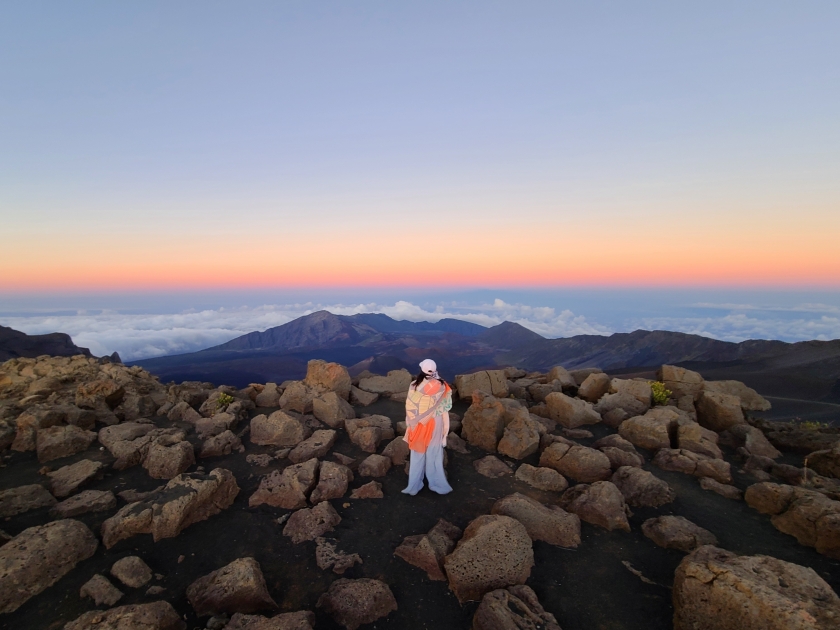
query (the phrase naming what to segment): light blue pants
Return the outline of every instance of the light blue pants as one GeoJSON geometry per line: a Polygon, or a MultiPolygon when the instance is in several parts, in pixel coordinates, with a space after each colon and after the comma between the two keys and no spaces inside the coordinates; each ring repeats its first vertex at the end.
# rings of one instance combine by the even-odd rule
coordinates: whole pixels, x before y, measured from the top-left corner
{"type": "Polygon", "coordinates": [[[424,487],[424,475],[428,480],[429,489],[439,494],[446,494],[452,491],[445,474],[443,463],[444,448],[441,444],[441,438],[437,437],[438,431],[435,431],[435,436],[427,449],[426,453],[420,453],[413,450],[410,451],[410,465],[408,486],[401,492],[414,496],[424,487]]]}

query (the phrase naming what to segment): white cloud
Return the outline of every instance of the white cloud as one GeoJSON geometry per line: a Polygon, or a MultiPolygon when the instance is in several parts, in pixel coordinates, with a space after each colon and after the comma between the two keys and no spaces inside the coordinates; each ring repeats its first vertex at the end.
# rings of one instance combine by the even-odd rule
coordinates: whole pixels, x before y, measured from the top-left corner
{"type": "Polygon", "coordinates": [[[790,319],[782,318],[764,318],[752,317],[744,313],[730,313],[721,317],[687,318],[664,317],[642,319],[639,323],[639,327],[649,329],[668,330],[689,333],[727,341],[739,342],[748,339],[776,339],[788,341],[813,340],[825,341],[840,338],[840,318],[824,315],[819,317],[790,319]]]}

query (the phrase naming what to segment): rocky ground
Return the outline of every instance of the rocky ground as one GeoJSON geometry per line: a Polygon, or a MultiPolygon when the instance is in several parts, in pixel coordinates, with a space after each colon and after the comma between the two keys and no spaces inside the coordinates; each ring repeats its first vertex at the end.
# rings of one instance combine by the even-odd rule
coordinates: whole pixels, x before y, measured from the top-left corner
{"type": "Polygon", "coordinates": [[[446,468],[455,492],[442,497],[425,490],[415,497],[404,496],[406,447],[400,438],[403,402],[410,375],[403,371],[353,378],[340,365],[312,361],[305,380],[237,389],[202,383],[162,384],[142,369],[81,356],[11,360],[0,366],[0,628],[228,628],[560,628],[840,628],[840,434],[834,429],[755,419],[769,404],[751,389],[732,381],[707,382],[694,372],[664,365],[658,377],[672,393],[666,404],[653,406],[649,381],[608,377],[594,369],[528,374],[512,368],[459,376],[446,468]]]}

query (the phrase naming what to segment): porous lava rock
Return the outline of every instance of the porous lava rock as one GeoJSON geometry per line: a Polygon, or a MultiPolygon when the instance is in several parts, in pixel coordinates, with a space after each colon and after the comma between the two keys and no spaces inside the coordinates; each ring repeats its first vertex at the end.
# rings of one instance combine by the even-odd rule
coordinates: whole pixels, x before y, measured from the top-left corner
{"type": "Polygon", "coordinates": [[[598,424],[601,420],[601,416],[593,407],[591,403],[565,395],[561,392],[553,392],[546,395],[545,402],[551,419],[566,428],[576,428],[583,425],[598,424]]]}
{"type": "Polygon", "coordinates": [[[47,489],[39,484],[30,484],[26,485],[14,487],[0,492],[0,518],[7,518],[36,509],[44,507],[51,507],[56,504],[56,500],[47,489]]]}
{"type": "Polygon", "coordinates": [[[359,380],[358,388],[365,391],[382,395],[389,395],[408,391],[409,386],[414,377],[405,369],[389,371],[386,376],[370,376],[359,380]]]}
{"type": "Polygon", "coordinates": [[[68,496],[77,490],[80,486],[97,477],[107,467],[101,462],[85,459],[70,465],[62,467],[55,471],[46,474],[50,480],[51,490],[54,496],[61,498],[68,496]]]}
{"type": "Polygon", "coordinates": [[[728,484],[723,484],[709,477],[700,478],[700,485],[702,489],[709,490],[726,498],[734,500],[743,500],[743,492],[736,487],[728,484]]]}
{"type": "Polygon", "coordinates": [[[391,467],[391,459],[382,455],[375,454],[371,454],[360,463],[358,469],[359,476],[374,477],[378,477],[385,476],[391,467]]]}
{"type": "Polygon", "coordinates": [[[742,411],[740,399],[736,396],[717,392],[703,391],[695,403],[699,423],[708,429],[718,432],[727,430],[736,425],[745,423],[745,419],[742,411]]]}
{"type": "Polygon", "coordinates": [[[395,435],[392,422],[387,416],[377,415],[371,415],[359,418],[345,420],[345,427],[352,442],[357,445],[364,451],[370,453],[375,453],[381,441],[394,439],[395,435]]]}
{"type": "Polygon", "coordinates": [[[540,431],[541,425],[527,417],[517,417],[505,427],[502,437],[497,446],[498,452],[514,459],[522,459],[537,452],[540,442],[540,431]]]}
{"type": "Polygon", "coordinates": [[[643,534],[660,547],[680,550],[685,552],[689,552],[703,545],[717,545],[717,539],[712,533],[681,516],[666,515],[646,520],[641,527],[643,534]]]}
{"type": "Polygon", "coordinates": [[[658,451],[652,461],[653,464],[664,470],[684,473],[700,477],[709,477],[725,485],[732,481],[730,464],[726,461],[701,455],[687,450],[662,448],[658,451]]]}
{"type": "Polygon", "coordinates": [[[315,553],[317,566],[323,570],[332,569],[334,573],[341,575],[348,569],[352,568],[356,564],[363,564],[362,558],[357,554],[348,554],[337,550],[335,542],[319,536],[316,540],[316,549],[315,553]]]}
{"type": "Polygon", "coordinates": [[[293,513],[289,518],[283,530],[283,535],[290,537],[295,545],[321,536],[332,529],[341,522],[341,518],[328,501],[323,501],[310,509],[301,509],[293,513]]]}
{"type": "Polygon", "coordinates": [[[656,477],[648,471],[639,468],[626,466],[620,468],[613,474],[611,481],[620,491],[624,497],[627,504],[634,507],[658,507],[671,502],[676,498],[676,494],[668,483],[656,477]]]}
{"type": "Polygon", "coordinates": [[[171,479],[186,471],[189,467],[195,464],[195,457],[192,444],[184,439],[183,433],[169,435],[163,435],[150,444],[142,465],[153,479],[171,479]]]}
{"type": "Polygon", "coordinates": [[[566,490],[560,498],[559,505],[564,509],[579,516],[581,520],[604,528],[611,531],[618,529],[630,532],[630,526],[628,520],[628,510],[623,496],[618,488],[612,483],[608,481],[599,481],[591,484],[579,484],[566,490]]]}
{"type": "Polygon", "coordinates": [[[705,381],[704,391],[720,393],[731,395],[739,398],[741,406],[744,411],[769,411],[772,407],[771,403],[759,394],[753,389],[749,387],[742,382],[734,380],[725,380],[721,381],[705,381]]]}
{"type": "Polygon", "coordinates": [[[485,594],[473,617],[472,630],[561,630],[554,615],[545,611],[534,592],[530,587],[523,585],[514,585],[504,589],[498,589],[485,594]]]}
{"type": "Polygon", "coordinates": [[[55,583],[74,568],[78,563],[93,556],[98,546],[98,540],[86,525],[73,519],[64,519],[26,529],[0,548],[0,614],[13,612],[31,598],[55,583]]]}
{"type": "Polygon", "coordinates": [[[290,461],[296,464],[306,461],[313,458],[321,458],[325,456],[335,443],[338,433],[334,430],[316,430],[310,437],[303,441],[293,448],[288,457],[290,461]]]}
{"type": "Polygon", "coordinates": [[[202,445],[199,458],[218,457],[228,455],[235,451],[239,452],[243,452],[244,448],[239,437],[230,430],[226,430],[219,434],[206,439],[202,445]]]}
{"type": "Polygon", "coordinates": [[[125,585],[132,588],[138,588],[148,583],[152,578],[152,572],[149,566],[138,556],[127,556],[115,562],[110,569],[110,574],[116,578],[125,585]]]}
{"type": "Polygon", "coordinates": [[[310,496],[310,500],[312,504],[316,504],[322,501],[339,498],[343,497],[347,490],[349,483],[353,481],[354,477],[352,471],[346,466],[329,461],[325,461],[320,464],[320,469],[318,483],[310,496]]]}
{"type": "Polygon", "coordinates": [[[384,498],[384,496],[381,483],[375,481],[371,481],[355,489],[351,493],[350,498],[355,499],[379,499],[384,498]]]}
{"type": "Polygon", "coordinates": [[[509,394],[507,383],[507,377],[503,370],[485,370],[475,373],[455,376],[455,384],[459,397],[462,399],[472,398],[474,393],[478,391],[497,397],[501,397],[506,398],[509,394]]]}
{"type": "Polygon", "coordinates": [[[282,613],[269,618],[259,615],[244,615],[240,613],[234,614],[223,630],[313,630],[315,622],[315,615],[310,611],[295,611],[297,612],[282,613]]]}
{"type": "Polygon", "coordinates": [[[462,423],[462,437],[469,443],[490,452],[495,452],[498,442],[502,438],[505,427],[505,408],[497,398],[480,390],[475,390],[472,394],[472,403],[465,414],[462,423]]]}
{"type": "Polygon", "coordinates": [[[333,582],[327,591],[318,600],[317,607],[323,609],[332,616],[335,621],[349,630],[355,630],[361,625],[371,623],[388,615],[398,608],[396,600],[387,584],[376,579],[364,578],[351,580],[342,578],[333,582]]]}
{"type": "Polygon", "coordinates": [[[356,417],[356,413],[352,406],[347,400],[342,398],[335,392],[330,391],[317,398],[312,400],[313,414],[317,419],[335,429],[343,427],[347,419],[351,419],[356,417]]]}
{"type": "Polygon", "coordinates": [[[580,543],[580,519],[577,515],[569,513],[557,506],[546,506],[520,493],[514,493],[496,501],[491,510],[491,514],[497,514],[511,517],[522,523],[531,539],[535,541],[540,540],[556,546],[576,548],[580,543]]]}
{"type": "Polygon", "coordinates": [[[426,534],[410,536],[406,537],[396,549],[394,554],[409,563],[427,572],[429,580],[446,581],[443,564],[445,556],[452,552],[456,545],[456,541],[461,537],[462,531],[456,526],[443,519],[439,519],[435,526],[426,534]]]}
{"type": "Polygon", "coordinates": [[[610,462],[606,455],[597,450],[576,444],[571,446],[562,442],[555,442],[547,447],[541,455],[539,462],[540,467],[548,467],[553,469],[565,476],[580,482],[590,482],[609,479],[612,473],[610,462]]]}
{"type": "Polygon", "coordinates": [[[591,403],[595,403],[605,394],[609,391],[611,384],[611,380],[609,376],[603,373],[592,373],[580,384],[577,395],[582,399],[591,403]]]}
{"type": "Polygon", "coordinates": [[[308,493],[315,487],[320,464],[318,460],[314,458],[305,462],[289,466],[281,471],[277,470],[273,471],[262,479],[257,489],[249,499],[249,506],[254,507],[258,505],[265,504],[286,509],[298,509],[306,506],[308,493]]]}
{"type": "Polygon", "coordinates": [[[490,455],[474,461],[473,465],[476,471],[483,476],[490,478],[496,478],[513,474],[512,469],[506,463],[494,456],[490,455]]]}
{"type": "Polygon", "coordinates": [[[294,447],[311,435],[312,430],[300,417],[279,409],[268,416],[261,414],[251,419],[249,439],[252,443],[263,446],[294,447]]]}
{"type": "Polygon", "coordinates": [[[516,469],[515,478],[539,490],[555,492],[562,492],[568,488],[568,481],[562,475],[552,468],[542,467],[537,467],[527,464],[522,464],[516,469]]]}
{"type": "Polygon", "coordinates": [[[741,630],[745,628],[760,628],[764,630],[828,630],[837,628],[840,623],[840,599],[827,583],[812,569],[764,555],[740,556],[714,546],[701,546],[684,558],[676,570],[673,589],[674,630],[741,630]]]}
{"type": "Polygon", "coordinates": [[[703,377],[698,373],[681,367],[670,365],[662,365],[657,372],[657,379],[664,384],[665,388],[671,391],[674,398],[678,399],[685,396],[690,396],[694,401],[698,398],[704,389],[705,386],[703,377]]]}
{"type": "Polygon", "coordinates": [[[224,613],[252,613],[262,610],[276,609],[277,605],[268,592],[267,586],[259,564],[254,558],[246,557],[237,559],[221,568],[195,580],[186,590],[187,599],[199,617],[224,613]]]}
{"type": "Polygon", "coordinates": [[[38,461],[42,463],[69,456],[84,451],[96,440],[97,434],[91,431],[87,431],[73,425],[66,425],[62,426],[55,426],[39,430],[37,434],[36,447],[38,461]]]}
{"type": "Polygon", "coordinates": [[[488,591],[523,583],[527,580],[534,565],[532,542],[524,526],[515,519],[501,515],[483,515],[472,521],[467,527],[455,550],[444,559],[444,566],[449,582],[449,586],[461,603],[480,600],[488,591]]]}
{"type": "Polygon", "coordinates": [[[140,534],[152,534],[154,541],[174,537],[191,524],[205,520],[227,508],[232,504],[239,491],[235,478],[229,470],[218,468],[208,474],[202,473],[182,474],[169,481],[163,488],[153,492],[148,498],[124,506],[112,517],[103,522],[101,531],[103,543],[106,548],[112,548],[118,541],[140,534]]]}
{"type": "Polygon", "coordinates": [[[183,630],[187,627],[171,604],[165,601],[159,601],[143,604],[137,604],[118,607],[106,611],[96,610],[87,612],[64,626],[64,630],[183,630]]]}
{"type": "Polygon", "coordinates": [[[90,597],[96,606],[103,605],[110,607],[117,603],[123,596],[124,594],[111,583],[108,579],[101,575],[95,575],[82,586],[79,593],[80,597],[90,597]]]}
{"type": "Polygon", "coordinates": [[[116,508],[117,503],[116,498],[111,491],[86,490],[63,501],[53,507],[50,511],[50,515],[56,518],[70,518],[90,512],[109,511],[116,508]]]}

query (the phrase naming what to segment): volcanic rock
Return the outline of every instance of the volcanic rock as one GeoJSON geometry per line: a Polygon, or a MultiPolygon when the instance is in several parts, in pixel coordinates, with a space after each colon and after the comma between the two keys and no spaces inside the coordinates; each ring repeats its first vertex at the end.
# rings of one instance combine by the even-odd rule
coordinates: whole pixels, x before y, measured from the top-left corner
{"type": "Polygon", "coordinates": [[[459,437],[456,433],[450,432],[447,437],[446,448],[453,451],[463,454],[468,454],[469,452],[465,441],[459,437]]]}
{"type": "Polygon", "coordinates": [[[561,630],[554,615],[545,611],[533,590],[526,585],[516,585],[503,589],[498,589],[485,594],[473,618],[472,630],[483,630],[520,629],[527,630],[561,630]]]}
{"type": "Polygon", "coordinates": [[[508,516],[513,518],[522,523],[532,540],[541,540],[550,544],[563,547],[577,547],[580,543],[580,520],[577,515],[571,514],[556,506],[546,506],[520,493],[515,493],[496,501],[490,513],[508,516]]]}
{"type": "Polygon", "coordinates": [[[350,396],[350,402],[354,405],[367,406],[377,401],[380,395],[371,392],[367,392],[352,385],[350,396]]]}
{"type": "Polygon", "coordinates": [[[527,417],[518,417],[505,427],[503,435],[497,446],[498,452],[514,459],[522,459],[538,451],[540,440],[540,431],[541,425],[527,417]]]}
{"type": "Polygon", "coordinates": [[[286,384],[286,387],[278,402],[281,409],[288,411],[294,411],[302,414],[311,413],[313,409],[313,401],[320,396],[322,392],[318,389],[307,386],[303,381],[291,381],[286,384]]]}
{"type": "Polygon", "coordinates": [[[56,426],[39,430],[37,434],[36,447],[39,462],[43,463],[75,454],[86,450],[97,437],[96,433],[84,430],[74,425],[56,426]]]}
{"type": "Polygon", "coordinates": [[[275,470],[261,480],[259,487],[249,499],[249,506],[254,507],[258,505],[265,504],[286,509],[296,509],[305,507],[308,493],[315,487],[320,462],[314,458],[305,462],[289,466],[282,471],[275,470]]]}
{"type": "Polygon", "coordinates": [[[290,537],[295,545],[309,540],[313,540],[331,530],[341,522],[341,518],[328,501],[323,501],[310,509],[301,509],[293,513],[289,518],[283,531],[283,535],[290,537]]]}
{"type": "Polygon", "coordinates": [[[751,388],[739,381],[731,380],[725,380],[723,381],[706,381],[704,389],[709,392],[728,394],[729,395],[739,397],[741,406],[744,411],[767,411],[771,409],[771,403],[751,388]]]}
{"type": "Polygon", "coordinates": [[[335,430],[316,430],[311,436],[296,446],[290,453],[288,457],[293,463],[299,463],[314,458],[323,458],[335,443],[337,435],[335,430]]]}
{"type": "Polygon", "coordinates": [[[601,416],[592,406],[589,402],[568,396],[560,392],[553,392],[544,398],[551,418],[565,428],[575,428],[583,425],[596,424],[601,421],[601,416]]]}
{"type": "Polygon", "coordinates": [[[674,398],[678,399],[685,396],[689,396],[695,401],[704,389],[704,380],[699,373],[680,367],[669,365],[662,365],[657,372],[657,380],[662,381],[666,389],[671,391],[674,398]]]}
{"type": "Polygon", "coordinates": [[[455,550],[445,558],[444,565],[450,588],[462,604],[468,601],[478,601],[489,591],[523,583],[527,580],[534,565],[532,542],[524,526],[515,519],[501,515],[483,515],[472,521],[467,527],[455,550]]]}
{"type": "Polygon", "coordinates": [[[394,553],[405,561],[426,571],[430,580],[445,581],[446,578],[443,567],[444,558],[455,548],[456,542],[461,536],[462,531],[457,527],[443,519],[439,519],[436,525],[426,534],[406,537],[394,553]]]}
{"type": "Polygon", "coordinates": [[[620,448],[607,446],[598,449],[606,455],[610,463],[611,468],[614,470],[624,466],[640,467],[644,464],[644,460],[640,454],[628,451],[620,448]]]}
{"type": "Polygon", "coordinates": [[[608,393],[611,386],[611,380],[609,376],[603,373],[592,373],[580,384],[577,395],[584,400],[595,404],[604,394],[608,393]]]}
{"type": "Polygon", "coordinates": [[[568,482],[562,475],[552,468],[542,467],[537,467],[527,464],[522,464],[516,469],[515,478],[539,490],[557,492],[561,492],[568,488],[568,482]]]}
{"type": "Polygon", "coordinates": [[[104,404],[112,410],[118,406],[122,400],[125,394],[125,388],[112,380],[98,380],[91,382],[83,383],[78,386],[75,397],[75,405],[81,408],[96,409],[104,404]]]}
{"type": "Polygon", "coordinates": [[[102,535],[104,547],[111,548],[121,540],[139,534],[150,533],[155,541],[176,536],[184,529],[193,523],[205,520],[230,506],[240,490],[232,473],[219,467],[208,474],[200,473],[183,474],[174,478],[148,498],[125,506],[102,524],[102,535]]]}
{"type": "Polygon", "coordinates": [[[0,492],[0,518],[6,518],[30,511],[34,509],[53,506],[56,504],[56,499],[42,486],[38,484],[32,484],[16,487],[6,490],[0,492]]]}
{"type": "Polygon", "coordinates": [[[50,479],[52,493],[59,498],[65,497],[77,490],[80,486],[94,478],[102,472],[105,468],[104,463],[86,459],[71,465],[65,466],[55,471],[46,474],[50,479]]]}
{"type": "Polygon", "coordinates": [[[672,502],[676,497],[674,490],[664,481],[659,479],[649,472],[637,467],[620,467],[613,475],[611,481],[621,492],[627,504],[633,507],[657,507],[672,502]]]}
{"type": "Polygon", "coordinates": [[[391,440],[395,438],[392,422],[387,416],[377,415],[372,415],[361,418],[349,419],[345,421],[345,427],[352,442],[357,445],[364,451],[370,453],[375,453],[381,440],[391,440]]]}
{"type": "Polygon", "coordinates": [[[346,466],[329,461],[325,461],[320,463],[320,471],[318,484],[312,492],[310,498],[311,504],[316,504],[322,501],[339,498],[343,497],[347,490],[349,484],[354,478],[352,471],[346,466]]]}
{"type": "Polygon", "coordinates": [[[626,506],[624,498],[620,491],[613,483],[606,481],[599,481],[592,484],[579,484],[570,488],[563,493],[559,503],[562,508],[579,516],[582,520],[609,530],[621,529],[630,532],[630,526],[627,518],[629,510],[626,506]]]}
{"type": "Polygon", "coordinates": [[[390,442],[383,450],[382,455],[390,459],[394,467],[404,465],[410,456],[410,450],[407,442],[401,437],[397,437],[390,442]]]}
{"type": "Polygon", "coordinates": [[[82,586],[79,593],[80,597],[89,597],[94,600],[95,605],[104,605],[110,607],[117,603],[123,597],[123,593],[112,584],[108,579],[101,575],[95,575],[82,586]]]}
{"type": "Polygon", "coordinates": [[[277,383],[265,383],[265,386],[261,392],[255,396],[254,402],[256,407],[278,407],[282,391],[278,390],[277,383]]]}
{"type": "Polygon", "coordinates": [[[642,525],[642,533],[660,547],[689,552],[703,545],[717,545],[717,539],[712,533],[705,529],[680,516],[665,515],[646,520],[642,525]]]}
{"type": "Polygon", "coordinates": [[[240,439],[231,430],[226,430],[220,434],[209,438],[203,443],[199,456],[200,458],[213,457],[218,457],[228,455],[234,451],[243,452],[244,448],[240,439]]]}
{"type": "Polygon", "coordinates": [[[413,378],[411,374],[405,369],[388,371],[387,376],[372,376],[360,379],[358,388],[364,391],[381,395],[389,395],[407,391],[413,378]]]}
{"type": "Polygon", "coordinates": [[[313,409],[313,415],[319,420],[333,428],[339,428],[344,426],[345,421],[356,417],[355,411],[349,402],[334,391],[330,391],[317,398],[313,399],[312,405],[313,409]]]}
{"type": "Polygon", "coordinates": [[[397,610],[397,603],[388,585],[378,580],[366,578],[352,580],[343,578],[332,582],[327,592],[320,597],[317,604],[317,608],[322,608],[333,617],[335,621],[349,630],[355,630],[361,625],[371,623],[397,610]]]}
{"type": "Polygon", "coordinates": [[[505,425],[505,408],[498,399],[479,390],[475,390],[472,395],[472,404],[464,415],[462,427],[462,435],[467,442],[490,452],[495,452],[498,443],[504,433],[505,425]]]}
{"type": "Polygon", "coordinates": [[[259,564],[253,557],[238,558],[229,564],[194,581],[187,589],[186,593],[188,600],[199,617],[223,613],[252,613],[261,610],[278,608],[276,602],[270,596],[259,564]]]}
{"type": "MultiPolygon", "coordinates": [[[[625,392],[625,393],[606,394],[600,398],[594,407],[595,411],[605,418],[612,412],[616,410],[621,410],[625,412],[628,417],[644,414],[649,408],[649,405],[644,404],[632,395],[625,392]]],[[[609,426],[615,426],[614,422],[609,426]]]]}
{"type": "Polygon", "coordinates": [[[721,483],[731,483],[730,464],[723,460],[707,457],[687,450],[662,448],[656,454],[652,463],[664,470],[681,472],[699,477],[710,477],[721,483]]]}
{"type": "Polygon", "coordinates": [[[171,479],[186,471],[189,467],[195,464],[195,457],[192,444],[183,439],[183,433],[170,435],[164,435],[157,438],[150,444],[142,465],[153,479],[171,479]]]}
{"type": "Polygon", "coordinates": [[[313,630],[315,622],[315,615],[310,611],[298,611],[287,613],[282,613],[269,618],[258,615],[243,615],[239,613],[234,614],[222,630],[313,630]]]}
{"type": "Polygon", "coordinates": [[[0,548],[0,614],[13,612],[33,596],[38,594],[56,582],[70,571],[81,561],[91,557],[98,547],[98,541],[86,525],[76,520],[65,519],[26,529],[0,548]]]}
{"type": "Polygon", "coordinates": [[[346,368],[338,363],[327,362],[315,359],[308,362],[306,376],[303,383],[311,388],[333,392],[340,396],[344,401],[348,400],[351,389],[351,378],[346,368]]]}
{"type": "Polygon", "coordinates": [[[541,467],[549,467],[568,477],[581,482],[589,482],[609,479],[612,473],[609,459],[600,451],[579,445],[570,446],[561,442],[555,442],[547,447],[542,453],[539,463],[541,467]]]}
{"type": "Polygon", "coordinates": [[[374,480],[355,489],[351,493],[350,498],[355,499],[379,499],[384,498],[384,496],[381,483],[374,480]]]}
{"type": "Polygon", "coordinates": [[[151,603],[122,606],[105,611],[95,610],[87,612],[64,626],[64,630],[184,630],[186,625],[169,602],[161,601],[151,603]]]}
{"type": "Polygon", "coordinates": [[[618,428],[620,436],[637,447],[653,450],[664,448],[670,448],[671,444],[669,430],[672,425],[676,428],[676,423],[679,417],[675,412],[663,413],[654,413],[648,412],[644,415],[632,417],[622,422],[618,428]]]}
{"type": "Polygon", "coordinates": [[[459,397],[462,399],[472,398],[474,392],[479,391],[497,397],[505,398],[510,394],[507,385],[507,378],[503,370],[487,370],[469,374],[455,376],[455,384],[459,397]]]}
{"type": "Polygon", "coordinates": [[[111,575],[115,577],[126,586],[133,588],[138,588],[148,583],[152,578],[152,571],[144,561],[137,556],[128,556],[119,560],[113,564],[110,570],[111,575]]]}
{"type": "Polygon", "coordinates": [[[826,630],[837,628],[840,621],[840,599],[827,583],[812,569],[767,556],[740,556],[713,546],[703,546],[686,556],[676,570],[673,590],[674,630],[740,630],[746,628],[761,628],[765,630],[826,630]]]}
{"type": "Polygon", "coordinates": [[[550,383],[554,381],[559,381],[563,388],[577,388],[577,383],[574,378],[567,369],[559,365],[551,368],[546,375],[546,382],[550,383]]]}
{"type": "Polygon", "coordinates": [[[736,439],[736,443],[744,448],[750,455],[777,459],[782,455],[769,441],[761,430],[747,424],[738,424],[729,428],[729,433],[736,439]]]}
{"type": "Polygon", "coordinates": [[[353,567],[356,564],[363,564],[362,558],[357,554],[348,554],[337,551],[335,543],[319,536],[316,540],[316,564],[323,570],[332,569],[334,573],[341,575],[348,569],[353,567]]]}
{"type": "Polygon", "coordinates": [[[473,466],[478,473],[486,477],[492,478],[496,478],[512,474],[511,468],[501,460],[494,456],[490,455],[473,462],[473,466]]]}
{"type": "Polygon", "coordinates": [[[371,454],[359,464],[358,470],[358,474],[364,477],[380,477],[386,475],[391,466],[391,459],[382,455],[375,454],[371,454]]]}
{"type": "Polygon", "coordinates": [[[294,447],[311,435],[312,431],[302,419],[279,409],[267,417],[261,414],[252,419],[250,425],[250,442],[259,445],[268,445],[282,447],[294,447]]]}
{"type": "Polygon", "coordinates": [[[723,459],[723,455],[718,445],[718,434],[694,422],[680,424],[677,428],[677,441],[680,448],[685,450],[690,451],[716,459],[723,459]]]}
{"type": "Polygon", "coordinates": [[[55,518],[70,518],[90,512],[109,511],[117,507],[116,496],[110,491],[86,490],[59,503],[51,509],[50,514],[55,518]]]}
{"type": "Polygon", "coordinates": [[[840,478],[840,441],[833,448],[812,452],[807,458],[807,465],[813,470],[819,474],[827,477],[840,478]]]}
{"type": "Polygon", "coordinates": [[[737,487],[727,484],[723,484],[709,477],[704,477],[700,479],[700,485],[702,489],[709,490],[729,499],[736,500],[743,500],[743,493],[737,487]]]}
{"type": "Polygon", "coordinates": [[[650,383],[645,380],[612,378],[609,393],[616,394],[626,394],[635,398],[647,408],[651,407],[652,393],[650,383]]]}
{"type": "Polygon", "coordinates": [[[703,391],[695,404],[698,416],[698,422],[703,426],[717,432],[727,430],[736,425],[745,423],[739,397],[721,393],[703,391]]]}

